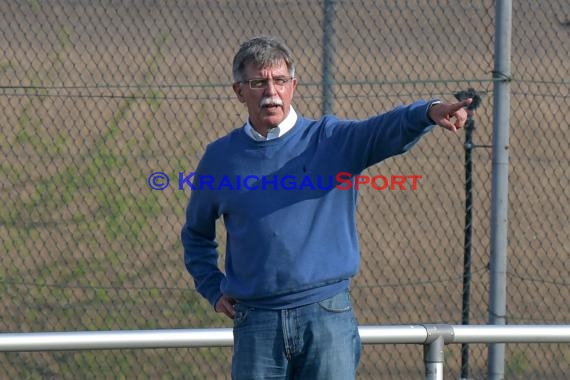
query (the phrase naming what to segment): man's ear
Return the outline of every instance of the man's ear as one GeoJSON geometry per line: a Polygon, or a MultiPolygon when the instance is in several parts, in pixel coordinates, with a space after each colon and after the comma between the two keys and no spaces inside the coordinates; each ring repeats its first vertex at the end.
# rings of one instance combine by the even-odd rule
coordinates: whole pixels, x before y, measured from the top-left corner
{"type": "Polygon", "coordinates": [[[245,98],[243,93],[242,86],[241,87],[240,83],[234,83],[232,86],[234,91],[237,96],[238,100],[242,103],[245,103],[245,98]]]}

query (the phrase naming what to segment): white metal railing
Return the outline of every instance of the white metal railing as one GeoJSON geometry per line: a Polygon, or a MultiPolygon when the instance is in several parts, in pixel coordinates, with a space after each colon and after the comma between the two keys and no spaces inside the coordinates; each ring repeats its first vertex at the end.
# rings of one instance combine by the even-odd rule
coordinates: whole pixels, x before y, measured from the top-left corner
{"type": "MultiPolygon", "coordinates": [[[[570,325],[467,325],[422,324],[416,325],[359,326],[362,344],[419,344],[424,346],[425,378],[431,380],[443,380],[443,348],[445,344],[462,343],[570,343],[570,325]]],[[[0,333],[0,352],[46,351],[69,350],[126,349],[201,347],[225,347],[233,345],[232,328],[208,328],[202,329],[128,330],[20,333],[0,333]]]]}

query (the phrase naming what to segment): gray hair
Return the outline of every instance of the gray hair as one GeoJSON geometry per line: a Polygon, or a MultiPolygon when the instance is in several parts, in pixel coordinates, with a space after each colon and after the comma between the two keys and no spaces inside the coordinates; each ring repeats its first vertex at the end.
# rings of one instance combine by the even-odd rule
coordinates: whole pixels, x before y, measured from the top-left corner
{"type": "Polygon", "coordinates": [[[233,79],[235,83],[244,81],[245,69],[246,64],[251,63],[260,68],[267,68],[278,64],[283,60],[288,68],[289,75],[293,77],[295,74],[295,69],[294,58],[289,48],[281,41],[275,37],[267,36],[257,36],[243,43],[236,54],[233,61],[233,79]]]}

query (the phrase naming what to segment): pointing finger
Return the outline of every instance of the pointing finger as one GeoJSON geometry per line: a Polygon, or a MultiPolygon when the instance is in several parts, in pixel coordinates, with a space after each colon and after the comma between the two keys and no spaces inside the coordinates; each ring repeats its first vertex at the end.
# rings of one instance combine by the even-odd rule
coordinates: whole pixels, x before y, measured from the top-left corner
{"type": "Polygon", "coordinates": [[[467,98],[462,101],[455,103],[451,105],[451,113],[453,113],[462,108],[467,107],[472,103],[473,99],[471,98],[467,98]]]}

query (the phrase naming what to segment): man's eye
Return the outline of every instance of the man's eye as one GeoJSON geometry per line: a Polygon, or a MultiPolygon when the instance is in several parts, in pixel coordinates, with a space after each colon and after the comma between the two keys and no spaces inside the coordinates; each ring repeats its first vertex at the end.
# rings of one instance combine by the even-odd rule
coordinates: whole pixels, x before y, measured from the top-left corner
{"type": "Polygon", "coordinates": [[[275,84],[278,85],[284,85],[287,81],[287,79],[285,78],[275,78],[274,81],[275,84]]]}
{"type": "Polygon", "coordinates": [[[265,80],[252,80],[250,83],[251,87],[256,88],[261,88],[265,86],[265,80]]]}

